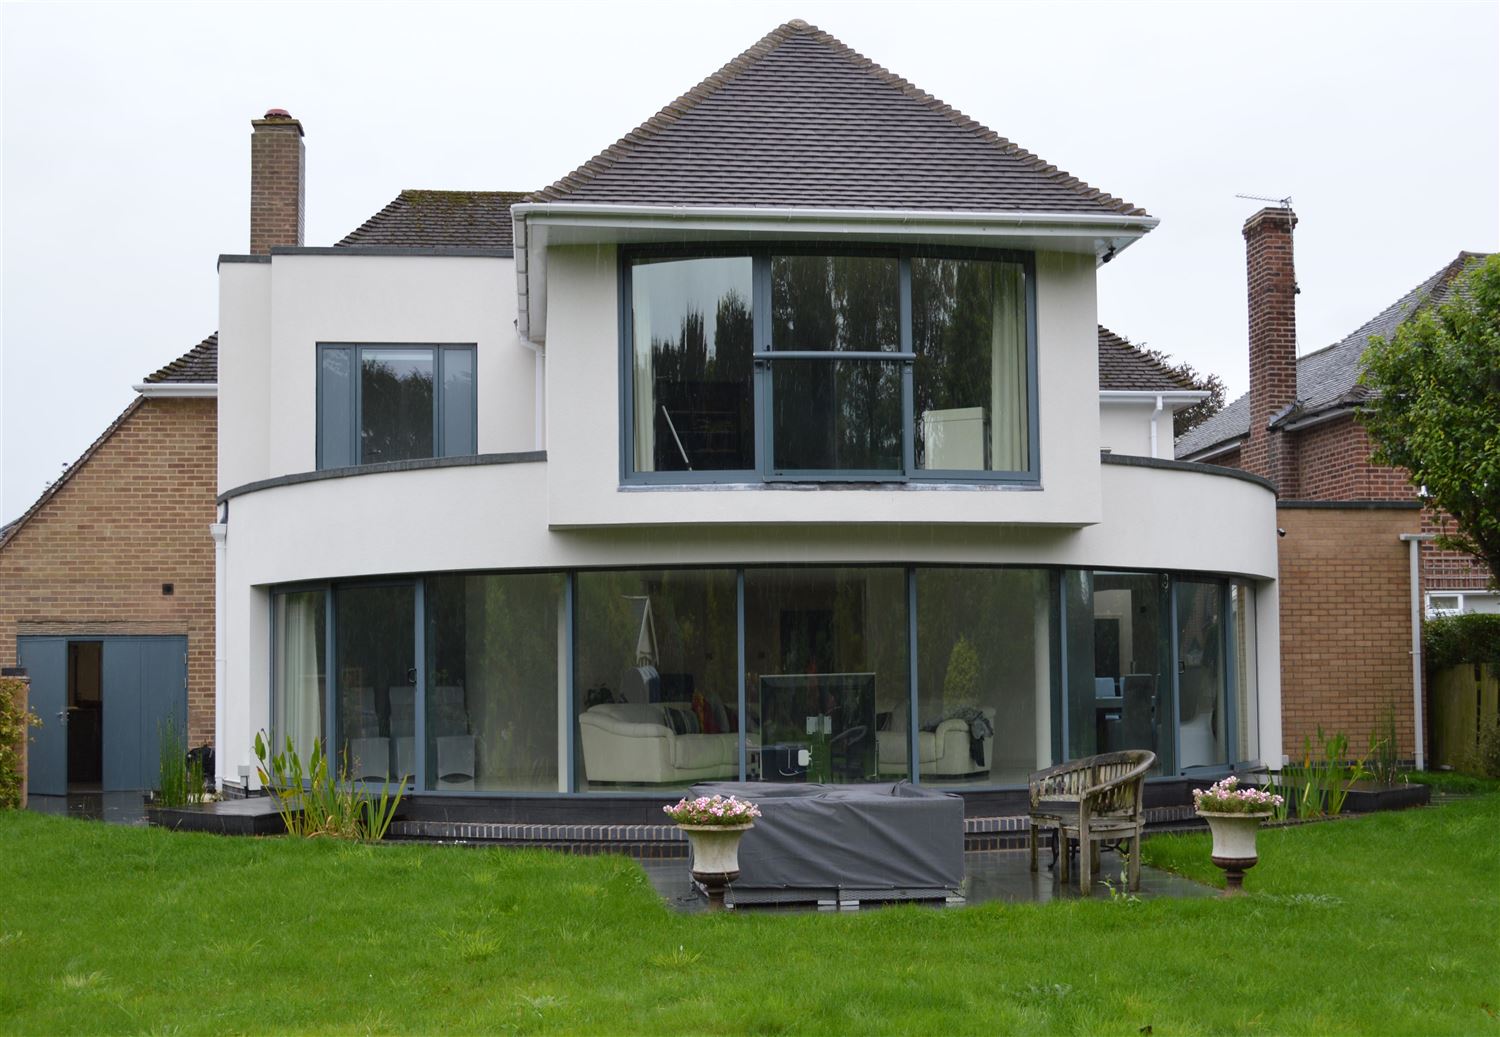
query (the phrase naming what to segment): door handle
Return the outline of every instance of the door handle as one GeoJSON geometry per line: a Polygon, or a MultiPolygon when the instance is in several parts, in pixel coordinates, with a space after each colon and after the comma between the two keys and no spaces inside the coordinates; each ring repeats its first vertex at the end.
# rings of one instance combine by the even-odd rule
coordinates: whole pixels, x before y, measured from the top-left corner
{"type": "Polygon", "coordinates": [[[417,682],[417,672],[415,667],[407,669],[407,683],[414,686],[417,682]]]}

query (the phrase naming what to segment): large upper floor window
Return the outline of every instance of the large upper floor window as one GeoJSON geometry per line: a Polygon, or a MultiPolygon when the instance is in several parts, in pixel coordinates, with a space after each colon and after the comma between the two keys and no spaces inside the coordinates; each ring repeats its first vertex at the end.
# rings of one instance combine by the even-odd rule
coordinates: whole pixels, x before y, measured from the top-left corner
{"type": "Polygon", "coordinates": [[[624,258],[625,401],[624,477],[634,481],[668,481],[985,479],[1036,481],[1034,302],[1029,257],[990,252],[800,249],[785,248],[707,251],[629,251],[624,258]]]}
{"type": "Polygon", "coordinates": [[[322,469],[374,463],[472,454],[476,452],[475,347],[466,346],[320,344],[318,348],[317,468],[322,469]]]}

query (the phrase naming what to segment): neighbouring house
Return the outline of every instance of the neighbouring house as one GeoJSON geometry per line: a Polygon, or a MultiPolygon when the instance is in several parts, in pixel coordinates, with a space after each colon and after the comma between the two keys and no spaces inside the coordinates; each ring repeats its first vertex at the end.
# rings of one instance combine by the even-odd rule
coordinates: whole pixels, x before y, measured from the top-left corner
{"type": "Polygon", "coordinates": [[[216,429],[214,335],[143,380],[130,404],[32,506],[0,532],[0,664],[25,666],[31,678],[31,704],[42,720],[28,755],[31,794],[58,795],[74,790],[109,792],[155,786],[161,728],[169,716],[189,745],[210,743],[214,732],[214,552],[207,528],[214,518],[216,429]]]}
{"type": "MultiPolygon", "coordinates": [[[[215,547],[209,531],[216,518],[218,337],[216,332],[133,387],[137,396],[80,457],[18,518],[0,530],[0,664],[24,666],[31,679],[31,704],[42,719],[27,760],[32,795],[59,795],[74,791],[114,792],[156,787],[162,730],[170,721],[189,746],[212,745],[216,740],[215,547]]],[[[275,109],[256,122],[252,138],[251,252],[264,254],[272,246],[302,243],[303,160],[300,128],[275,109]]]]}
{"type": "Polygon", "coordinates": [[[1369,437],[1357,413],[1369,390],[1360,384],[1361,358],[1372,336],[1390,337],[1404,320],[1448,298],[1459,275],[1482,256],[1465,252],[1338,343],[1297,357],[1293,232],[1297,219],[1289,208],[1268,208],[1246,221],[1249,310],[1250,391],[1176,441],[1177,458],[1241,468],[1269,479],[1278,488],[1277,523],[1285,533],[1280,546],[1283,744],[1294,754],[1319,730],[1347,732],[1353,752],[1362,752],[1370,735],[1382,735],[1393,717],[1403,757],[1425,763],[1419,633],[1421,610],[1500,611],[1482,568],[1466,556],[1438,549],[1428,541],[1445,518],[1424,508],[1405,470],[1373,464],[1369,437]]]}
{"type": "Polygon", "coordinates": [[[1157,224],[1146,212],[1070,177],[802,22],[788,22],[568,176],[524,199],[407,192],[337,248],[284,247],[220,259],[219,779],[232,787],[247,773],[257,730],[304,751],[323,739],[357,779],[412,778],[412,809],[442,816],[653,818],[663,797],[704,778],[865,781],[904,777],[961,791],[972,802],[1019,787],[1033,768],[1115,746],[1154,748],[1163,785],[1281,755],[1275,498],[1265,478],[1168,458],[1171,411],[1202,398],[1153,369],[1101,393],[1113,364],[1132,365],[1096,325],[1096,272],[1157,224]],[[508,208],[507,232],[469,236],[475,208],[508,208]]]}

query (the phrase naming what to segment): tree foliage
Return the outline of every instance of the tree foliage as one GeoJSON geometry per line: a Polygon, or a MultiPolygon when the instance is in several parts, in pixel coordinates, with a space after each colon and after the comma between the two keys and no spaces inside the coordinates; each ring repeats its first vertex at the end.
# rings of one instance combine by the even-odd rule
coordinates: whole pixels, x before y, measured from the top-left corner
{"type": "Polygon", "coordinates": [[[1212,417],[1226,406],[1226,385],[1218,374],[1200,374],[1189,361],[1176,362],[1170,354],[1147,347],[1145,343],[1132,343],[1125,337],[1126,342],[1168,370],[1169,374],[1185,388],[1208,393],[1206,398],[1190,407],[1176,411],[1173,417],[1173,430],[1174,438],[1180,437],[1188,431],[1212,417]]]}
{"type": "Polygon", "coordinates": [[[1406,468],[1414,485],[1424,487],[1429,504],[1453,516],[1458,531],[1438,539],[1438,545],[1471,553],[1489,567],[1492,582],[1500,576],[1500,256],[1492,256],[1464,274],[1447,301],[1436,307],[1425,307],[1399,325],[1391,339],[1372,337],[1363,359],[1362,382],[1374,392],[1361,417],[1375,444],[1373,461],[1406,468]]]}

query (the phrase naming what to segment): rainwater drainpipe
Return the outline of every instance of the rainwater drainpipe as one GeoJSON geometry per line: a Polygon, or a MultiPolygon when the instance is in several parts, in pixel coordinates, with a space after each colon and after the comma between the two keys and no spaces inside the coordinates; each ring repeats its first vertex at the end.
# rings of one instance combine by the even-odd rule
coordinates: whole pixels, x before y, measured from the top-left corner
{"type": "Polygon", "coordinates": [[[535,395],[534,406],[534,449],[540,451],[545,449],[544,436],[545,374],[545,351],[523,337],[519,339],[520,343],[534,354],[534,391],[535,395]]]}
{"type": "Polygon", "coordinates": [[[1158,433],[1158,420],[1164,409],[1163,394],[1157,394],[1155,409],[1151,417],[1150,436],[1150,454],[1154,459],[1157,455],[1158,433]]]}
{"type": "Polygon", "coordinates": [[[228,524],[228,502],[223,502],[218,505],[218,521],[210,525],[209,529],[215,544],[215,613],[214,617],[215,731],[215,770],[220,773],[210,776],[217,789],[223,789],[222,774],[227,755],[225,751],[226,741],[224,728],[226,708],[224,700],[226,673],[224,641],[225,627],[224,616],[227,579],[226,559],[228,524]]]}
{"type": "Polygon", "coordinates": [[[1424,734],[1422,699],[1423,668],[1421,631],[1422,611],[1420,584],[1420,543],[1433,540],[1436,535],[1429,533],[1403,533],[1398,537],[1409,544],[1411,640],[1412,674],[1413,683],[1415,768],[1420,771],[1425,769],[1424,734]]]}

